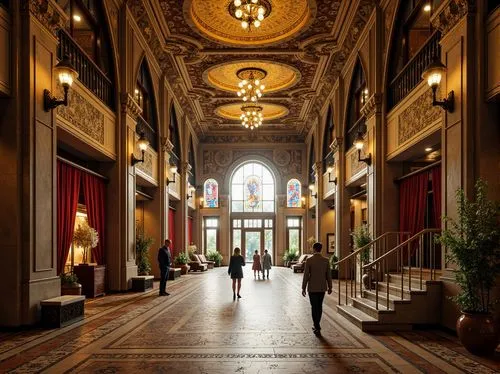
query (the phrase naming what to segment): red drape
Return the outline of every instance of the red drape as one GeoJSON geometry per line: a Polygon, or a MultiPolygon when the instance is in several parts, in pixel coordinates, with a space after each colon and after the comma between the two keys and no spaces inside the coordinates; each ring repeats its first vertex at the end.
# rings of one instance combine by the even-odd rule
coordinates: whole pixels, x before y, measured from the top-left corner
{"type": "Polygon", "coordinates": [[[424,229],[426,203],[428,188],[429,173],[426,172],[412,176],[402,181],[400,185],[400,231],[407,232],[412,236],[424,229]]]}
{"type": "Polygon", "coordinates": [[[99,241],[97,246],[91,250],[94,261],[100,264],[105,264],[105,258],[104,252],[105,246],[105,185],[102,179],[90,174],[83,173],[83,190],[89,226],[95,229],[99,235],[99,241]]]}
{"type": "Polygon", "coordinates": [[[67,164],[57,161],[57,270],[59,275],[64,271],[65,263],[67,258],[73,237],[80,187],[82,172],[79,170],[67,164]]]}
{"type": "Polygon", "coordinates": [[[188,245],[191,245],[192,241],[192,233],[193,219],[192,217],[188,217],[187,228],[188,232],[187,233],[188,241],[188,245]]]}
{"type": "Polygon", "coordinates": [[[173,250],[172,256],[175,257],[177,254],[175,243],[175,210],[171,208],[169,208],[168,213],[168,237],[171,241],[172,242],[171,247],[173,250]]]}
{"type": "Polygon", "coordinates": [[[434,215],[433,219],[435,228],[441,228],[441,222],[442,224],[441,215],[441,208],[442,210],[441,201],[441,186],[442,182],[441,177],[441,165],[431,169],[432,177],[433,201],[434,215]]]}

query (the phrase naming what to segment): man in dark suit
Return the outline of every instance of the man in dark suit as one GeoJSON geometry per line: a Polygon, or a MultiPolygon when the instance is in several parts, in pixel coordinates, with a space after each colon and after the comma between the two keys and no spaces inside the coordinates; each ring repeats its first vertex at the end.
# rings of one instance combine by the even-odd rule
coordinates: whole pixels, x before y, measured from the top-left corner
{"type": "Polygon", "coordinates": [[[304,270],[302,288],[302,295],[306,297],[306,287],[308,292],[312,311],[313,327],[313,332],[317,335],[319,335],[321,330],[320,323],[322,312],[322,306],[326,290],[330,295],[332,292],[332,282],[331,273],[329,267],[329,260],[321,255],[322,244],[318,242],[313,245],[314,254],[307,259],[304,270]]]}
{"type": "Polygon", "coordinates": [[[168,239],[166,239],[163,246],[159,248],[158,255],[159,268],[161,273],[160,277],[160,281],[159,296],[167,296],[170,294],[166,292],[166,285],[169,273],[171,262],[171,250],[170,252],[171,241],[168,239]]]}

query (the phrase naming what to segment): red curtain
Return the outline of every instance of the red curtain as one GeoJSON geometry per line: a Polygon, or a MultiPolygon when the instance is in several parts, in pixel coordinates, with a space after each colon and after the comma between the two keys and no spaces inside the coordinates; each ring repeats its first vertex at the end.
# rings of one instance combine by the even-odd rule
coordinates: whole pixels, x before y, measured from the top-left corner
{"type": "Polygon", "coordinates": [[[100,178],[91,174],[83,173],[83,190],[89,226],[95,229],[99,235],[99,241],[97,246],[91,250],[94,261],[100,264],[105,264],[105,256],[104,252],[105,246],[105,186],[104,181],[100,178]]]}
{"type": "Polygon", "coordinates": [[[168,239],[170,239],[172,243],[171,245],[172,251],[172,255],[174,258],[177,254],[175,243],[175,210],[171,208],[169,208],[168,213],[168,239]]]}
{"type": "Polygon", "coordinates": [[[442,224],[441,215],[441,208],[442,210],[441,201],[441,186],[442,182],[441,177],[441,164],[431,170],[432,180],[433,199],[434,217],[433,216],[434,222],[434,228],[441,228],[441,222],[442,224]]]}
{"type": "Polygon", "coordinates": [[[187,227],[188,233],[187,231],[188,241],[188,245],[191,245],[192,241],[192,233],[193,219],[192,217],[188,217],[187,227]]]}
{"type": "Polygon", "coordinates": [[[57,161],[57,270],[59,275],[64,271],[65,263],[67,258],[73,237],[80,187],[82,172],[79,170],[67,164],[57,161]]]}
{"type": "Polygon", "coordinates": [[[426,172],[412,176],[402,181],[400,185],[400,231],[407,232],[412,236],[424,229],[426,203],[428,188],[429,173],[426,172]]]}

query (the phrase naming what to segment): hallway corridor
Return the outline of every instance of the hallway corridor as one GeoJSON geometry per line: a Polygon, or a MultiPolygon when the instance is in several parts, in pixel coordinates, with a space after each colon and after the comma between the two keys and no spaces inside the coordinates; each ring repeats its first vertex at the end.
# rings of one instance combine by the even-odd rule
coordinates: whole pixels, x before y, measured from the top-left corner
{"type": "Polygon", "coordinates": [[[88,301],[86,305],[86,317],[83,321],[58,330],[34,330],[16,333],[0,333],[0,372],[17,373],[49,372],[102,373],[287,373],[416,373],[493,373],[500,369],[498,361],[482,359],[469,355],[459,344],[456,338],[439,331],[396,333],[365,334],[338,315],[335,310],[336,293],[326,297],[322,326],[323,337],[319,338],[312,333],[309,301],[300,294],[301,274],[294,274],[290,269],[273,267],[269,280],[255,280],[247,263],[241,294],[243,299],[233,301],[226,267],[188,275],[166,285],[171,297],[157,297],[158,289],[142,294],[137,293],[117,294],[88,301]]]}

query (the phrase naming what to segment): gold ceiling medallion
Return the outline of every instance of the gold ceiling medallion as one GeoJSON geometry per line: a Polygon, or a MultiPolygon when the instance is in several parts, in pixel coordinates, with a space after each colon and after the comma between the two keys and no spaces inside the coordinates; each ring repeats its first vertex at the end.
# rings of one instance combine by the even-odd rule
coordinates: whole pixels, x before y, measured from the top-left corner
{"type": "Polygon", "coordinates": [[[241,107],[242,113],[240,117],[242,126],[246,128],[250,128],[252,130],[262,125],[263,117],[262,110],[262,106],[250,104],[248,104],[241,107]]]}
{"type": "Polygon", "coordinates": [[[261,24],[265,17],[270,15],[271,9],[271,4],[266,0],[235,0],[230,2],[229,7],[229,13],[235,18],[241,22],[241,27],[246,30],[251,31],[251,27],[259,28],[261,24]]]}
{"type": "Polygon", "coordinates": [[[237,92],[238,97],[241,97],[244,102],[250,101],[253,102],[257,102],[262,95],[265,87],[260,81],[267,76],[267,72],[263,69],[250,67],[252,68],[245,68],[238,70],[236,74],[239,79],[242,79],[238,85],[239,89],[237,92]]]}

